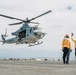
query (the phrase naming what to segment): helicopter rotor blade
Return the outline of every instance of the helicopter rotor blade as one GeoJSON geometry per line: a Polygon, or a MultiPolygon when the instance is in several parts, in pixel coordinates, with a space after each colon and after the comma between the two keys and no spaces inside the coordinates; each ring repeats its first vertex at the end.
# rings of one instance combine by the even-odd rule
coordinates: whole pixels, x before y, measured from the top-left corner
{"type": "Polygon", "coordinates": [[[11,26],[12,25],[18,25],[24,23],[22,22],[19,22],[17,23],[8,24],[11,26]]]}
{"type": "Polygon", "coordinates": [[[16,25],[24,23],[23,22],[27,23],[31,23],[38,24],[40,23],[31,22],[32,20],[36,20],[35,19],[40,17],[53,11],[50,10],[40,15],[28,20],[29,19],[24,20],[17,18],[11,17],[6,15],[0,14],[0,16],[5,17],[10,19],[14,19],[17,20],[22,21],[22,22],[14,23],[8,25],[16,25]]]}
{"type": "Polygon", "coordinates": [[[26,21],[18,18],[11,17],[6,15],[0,14],[0,16],[5,17],[11,19],[13,19],[25,22],[26,21]]]}
{"type": "Polygon", "coordinates": [[[40,24],[37,22],[29,22],[35,24],[40,24]]]}
{"type": "Polygon", "coordinates": [[[53,11],[50,10],[40,15],[29,20],[30,21],[31,21],[42,16],[51,12],[53,11]]]}
{"type": "MultiPolygon", "coordinates": [[[[22,22],[19,22],[17,23],[8,24],[11,26],[14,25],[18,25],[24,23],[22,22]]],[[[38,22],[37,22],[30,22],[28,23],[39,24],[38,22]]]]}

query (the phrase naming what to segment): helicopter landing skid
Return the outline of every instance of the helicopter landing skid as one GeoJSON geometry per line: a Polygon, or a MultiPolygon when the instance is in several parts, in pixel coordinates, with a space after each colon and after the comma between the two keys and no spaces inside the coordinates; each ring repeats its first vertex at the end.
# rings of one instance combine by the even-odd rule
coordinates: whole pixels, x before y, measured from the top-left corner
{"type": "Polygon", "coordinates": [[[37,44],[29,45],[29,47],[42,44],[43,42],[43,41],[39,43],[38,41],[37,44]]]}

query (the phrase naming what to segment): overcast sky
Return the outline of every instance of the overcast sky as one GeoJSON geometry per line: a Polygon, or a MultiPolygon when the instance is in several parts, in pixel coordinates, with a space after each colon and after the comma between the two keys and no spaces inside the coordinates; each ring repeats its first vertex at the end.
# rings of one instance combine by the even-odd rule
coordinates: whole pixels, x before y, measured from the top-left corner
{"type": "MultiPolygon", "coordinates": [[[[0,47],[0,57],[43,57],[60,56],[62,55],[61,48],[62,50],[61,43],[62,45],[62,40],[65,34],[69,34],[70,36],[71,32],[73,32],[76,39],[76,0],[0,0],[0,14],[2,14],[10,16],[19,18],[24,19],[26,19],[28,17],[30,19],[43,13],[49,10],[52,10],[52,12],[39,18],[33,21],[39,22],[41,24],[38,26],[42,28],[42,31],[47,32],[47,35],[42,39],[43,43],[43,44],[32,47],[27,47],[29,46],[25,44],[17,45],[13,44],[13,45],[8,44],[2,45],[2,43],[0,43],[1,44],[0,47]]],[[[16,22],[17,22],[19,21],[12,20],[2,17],[0,17],[0,35],[4,33],[6,28],[8,29],[7,33],[8,37],[7,39],[13,37],[11,34],[11,32],[15,32],[20,26],[21,28],[21,25],[17,26],[9,26],[8,24],[16,22]]],[[[74,44],[72,41],[72,47],[74,50],[74,44]]],[[[72,56],[74,53],[75,52],[72,52],[72,56]]],[[[33,27],[33,24],[32,25],[33,27]]]]}

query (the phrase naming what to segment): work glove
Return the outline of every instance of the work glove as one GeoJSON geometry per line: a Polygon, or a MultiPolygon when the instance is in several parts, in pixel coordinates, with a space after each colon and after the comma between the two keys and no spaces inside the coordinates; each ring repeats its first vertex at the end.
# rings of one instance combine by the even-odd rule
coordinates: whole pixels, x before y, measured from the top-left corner
{"type": "Polygon", "coordinates": [[[75,34],[71,33],[71,37],[72,36],[75,34]]]}
{"type": "Polygon", "coordinates": [[[70,49],[70,52],[72,52],[72,49],[70,49]]]}
{"type": "Polygon", "coordinates": [[[62,52],[64,52],[64,49],[62,49],[62,52]]]}

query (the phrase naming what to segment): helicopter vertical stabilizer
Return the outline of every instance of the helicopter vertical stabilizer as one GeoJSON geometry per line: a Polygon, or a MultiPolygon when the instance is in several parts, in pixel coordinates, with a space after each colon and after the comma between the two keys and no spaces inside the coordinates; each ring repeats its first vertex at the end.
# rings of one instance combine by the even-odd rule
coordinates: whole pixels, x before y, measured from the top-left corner
{"type": "Polygon", "coordinates": [[[0,42],[4,42],[2,43],[4,44],[6,40],[5,41],[5,37],[7,37],[6,33],[7,34],[7,28],[5,31],[5,34],[3,34],[1,35],[2,39],[2,41],[0,41],[0,42]]]}
{"type": "Polygon", "coordinates": [[[4,35],[1,35],[3,41],[5,41],[4,35]]]}

